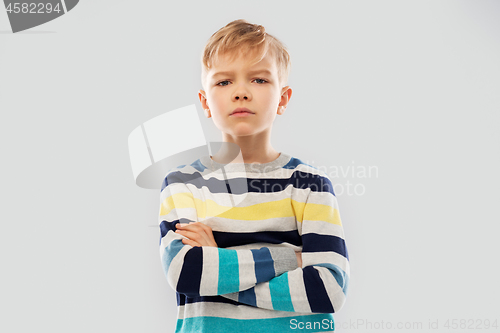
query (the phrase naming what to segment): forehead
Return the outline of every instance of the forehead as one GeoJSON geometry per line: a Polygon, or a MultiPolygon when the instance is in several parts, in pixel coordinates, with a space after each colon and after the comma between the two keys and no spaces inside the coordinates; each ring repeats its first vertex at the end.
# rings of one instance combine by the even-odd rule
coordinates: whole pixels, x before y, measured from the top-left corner
{"type": "Polygon", "coordinates": [[[269,75],[273,75],[277,73],[277,69],[276,62],[273,56],[268,52],[261,60],[257,62],[259,56],[255,52],[249,53],[240,52],[236,54],[232,53],[219,55],[218,61],[214,62],[213,66],[208,71],[209,76],[215,76],[220,75],[221,72],[227,74],[229,72],[242,71],[249,71],[253,72],[262,71],[267,71],[269,75]]]}

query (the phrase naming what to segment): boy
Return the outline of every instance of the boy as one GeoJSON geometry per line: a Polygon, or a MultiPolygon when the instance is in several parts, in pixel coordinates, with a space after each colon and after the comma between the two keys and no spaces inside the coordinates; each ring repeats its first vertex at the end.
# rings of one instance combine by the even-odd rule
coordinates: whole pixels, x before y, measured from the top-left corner
{"type": "Polygon", "coordinates": [[[277,114],[282,115],[291,97],[291,88],[285,85],[289,74],[290,59],[285,47],[262,27],[237,19],[213,34],[204,49],[202,61],[202,84],[205,90],[199,90],[199,97],[206,114],[222,132],[223,141],[240,149],[239,158],[245,163],[236,163],[230,149],[222,149],[213,156],[204,156],[190,165],[178,167],[168,173],[162,186],[160,213],[160,256],[168,282],[177,292],[178,314],[176,332],[334,332],[333,312],[343,307],[349,277],[349,261],[336,199],[329,179],[326,174],[285,153],[280,153],[273,149],[270,142],[272,124],[277,114]]]}

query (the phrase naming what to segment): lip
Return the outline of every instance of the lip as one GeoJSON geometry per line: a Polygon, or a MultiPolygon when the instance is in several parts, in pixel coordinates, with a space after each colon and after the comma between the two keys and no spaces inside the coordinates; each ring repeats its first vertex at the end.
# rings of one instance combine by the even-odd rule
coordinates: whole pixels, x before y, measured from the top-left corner
{"type": "Polygon", "coordinates": [[[254,112],[253,112],[247,108],[236,108],[230,115],[230,116],[234,116],[241,117],[248,116],[252,114],[254,114],[254,112]]]}

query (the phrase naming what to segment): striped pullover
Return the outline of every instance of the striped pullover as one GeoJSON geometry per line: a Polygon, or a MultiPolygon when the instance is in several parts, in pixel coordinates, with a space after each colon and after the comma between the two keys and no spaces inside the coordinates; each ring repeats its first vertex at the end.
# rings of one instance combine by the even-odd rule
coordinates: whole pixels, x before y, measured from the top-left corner
{"type": "Polygon", "coordinates": [[[207,154],[191,164],[177,167],[167,173],[161,188],[159,221],[161,234],[160,245],[161,262],[168,282],[177,294],[178,315],[175,332],[307,332],[334,332],[333,313],[340,309],[345,301],[349,278],[349,261],[337,202],[330,179],[325,173],[282,152],[276,160],[262,164],[231,163],[225,165],[215,162],[207,154]],[[177,223],[201,222],[211,227],[217,247],[193,247],[182,243],[183,236],[175,233],[177,223]],[[302,251],[302,268],[297,263],[295,251],[302,251]]]}

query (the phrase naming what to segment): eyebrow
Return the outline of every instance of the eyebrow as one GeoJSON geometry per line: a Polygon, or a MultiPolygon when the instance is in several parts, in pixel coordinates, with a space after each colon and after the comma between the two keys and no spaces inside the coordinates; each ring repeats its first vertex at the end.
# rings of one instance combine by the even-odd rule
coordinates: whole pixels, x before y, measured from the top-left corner
{"type": "MultiPolygon", "coordinates": [[[[252,75],[261,73],[269,75],[273,75],[272,74],[269,70],[265,69],[262,69],[258,70],[250,71],[249,74],[252,75]]],[[[223,72],[218,72],[213,74],[212,76],[214,77],[223,75],[225,76],[234,74],[234,72],[230,71],[221,71],[223,72]]]]}

